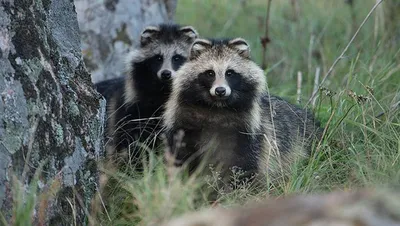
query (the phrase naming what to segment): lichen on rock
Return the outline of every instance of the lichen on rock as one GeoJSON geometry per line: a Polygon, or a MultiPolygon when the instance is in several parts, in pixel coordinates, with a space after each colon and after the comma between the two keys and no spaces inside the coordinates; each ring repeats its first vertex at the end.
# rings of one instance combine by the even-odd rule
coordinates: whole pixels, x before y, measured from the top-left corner
{"type": "Polygon", "coordinates": [[[0,194],[0,209],[9,221],[13,202],[12,197],[12,173],[26,188],[30,183],[36,170],[44,162],[44,166],[39,184],[40,189],[50,187],[50,182],[57,178],[61,183],[61,189],[54,200],[50,201],[46,219],[49,224],[56,223],[65,225],[75,221],[85,224],[87,218],[85,212],[94,193],[98,174],[96,164],[103,154],[102,136],[105,106],[104,100],[93,88],[90,76],[85,67],[81,53],[78,24],[73,2],[68,0],[49,1],[45,0],[4,1],[0,6],[0,194]],[[73,200],[78,196],[83,200],[83,205],[76,205],[76,209],[72,210],[66,199],[73,200]],[[73,210],[76,214],[73,220],[73,210]]]}

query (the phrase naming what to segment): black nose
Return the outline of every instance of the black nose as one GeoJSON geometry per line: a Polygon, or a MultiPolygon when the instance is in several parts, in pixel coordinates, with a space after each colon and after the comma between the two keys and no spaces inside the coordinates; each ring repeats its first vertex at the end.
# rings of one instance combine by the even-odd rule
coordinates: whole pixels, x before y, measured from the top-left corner
{"type": "Polygon", "coordinates": [[[163,80],[167,80],[171,78],[171,71],[167,70],[165,70],[161,72],[161,77],[163,80]]]}
{"type": "Polygon", "coordinates": [[[217,87],[215,90],[215,94],[218,96],[224,96],[226,92],[226,88],[222,87],[217,87]]]}

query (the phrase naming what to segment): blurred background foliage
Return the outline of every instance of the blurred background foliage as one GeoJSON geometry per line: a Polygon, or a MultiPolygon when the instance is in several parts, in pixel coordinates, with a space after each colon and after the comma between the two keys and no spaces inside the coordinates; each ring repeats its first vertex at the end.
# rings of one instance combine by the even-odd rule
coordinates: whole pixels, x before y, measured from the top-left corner
{"type": "MultiPolygon", "coordinates": [[[[295,100],[296,88],[296,77],[299,70],[303,75],[303,99],[308,98],[311,93],[317,66],[321,68],[321,75],[325,75],[333,62],[340,54],[360,24],[374,4],[375,0],[332,1],[328,0],[272,0],[271,5],[269,27],[269,37],[271,41],[267,47],[268,80],[271,91],[295,100]]],[[[364,26],[357,38],[326,84],[333,89],[337,91],[346,86],[349,75],[350,64],[357,62],[357,70],[353,72],[360,79],[372,84],[378,82],[386,84],[375,95],[382,95],[380,91],[391,90],[395,92],[400,80],[398,72],[396,76],[384,77],[385,81],[375,81],[380,76],[373,76],[388,68],[392,64],[400,62],[398,54],[400,40],[399,33],[399,13],[392,9],[389,16],[385,9],[397,8],[390,5],[395,5],[399,8],[399,2],[395,0],[390,0],[380,6],[364,26]],[[393,40],[393,32],[397,28],[397,38],[393,40]]],[[[177,22],[194,25],[202,37],[242,37],[249,41],[251,45],[253,59],[261,64],[262,49],[260,38],[264,35],[266,25],[265,21],[268,0],[179,0],[175,17],[177,22]]],[[[362,84],[353,84],[354,91],[363,91],[362,84]]]]}

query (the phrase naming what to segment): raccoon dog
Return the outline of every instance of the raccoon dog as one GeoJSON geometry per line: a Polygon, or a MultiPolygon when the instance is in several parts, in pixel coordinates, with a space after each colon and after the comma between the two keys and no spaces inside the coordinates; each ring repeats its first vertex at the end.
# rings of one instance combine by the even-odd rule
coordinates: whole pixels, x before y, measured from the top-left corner
{"type": "MultiPolygon", "coordinates": [[[[162,107],[171,91],[171,81],[176,76],[176,72],[185,62],[188,56],[189,50],[191,45],[198,35],[195,29],[190,26],[182,26],[170,24],[160,24],[160,25],[146,27],[141,34],[139,47],[131,52],[127,58],[127,72],[125,78],[117,78],[104,81],[96,84],[97,90],[103,94],[107,100],[107,116],[108,114],[106,134],[110,139],[107,144],[107,152],[109,156],[115,157],[122,153],[129,153],[129,160],[139,157],[140,149],[144,143],[151,150],[161,143],[157,137],[161,128],[160,119],[162,112],[162,107]]],[[[127,155],[121,159],[127,160],[127,155]]]]}
{"type": "Polygon", "coordinates": [[[168,150],[175,156],[175,164],[179,166],[185,164],[191,173],[203,162],[219,167],[223,176],[232,172],[232,168],[241,169],[245,176],[254,173],[263,174],[268,172],[272,175],[292,162],[295,156],[306,155],[311,148],[312,140],[317,137],[320,132],[319,125],[308,112],[297,107],[280,98],[268,94],[266,90],[266,81],[263,70],[254,62],[250,58],[250,51],[248,43],[242,38],[218,40],[197,39],[193,44],[190,51],[189,61],[182,66],[173,82],[173,90],[167,103],[163,117],[168,146],[168,150]],[[175,139],[178,131],[184,131],[183,139],[175,139]]]}

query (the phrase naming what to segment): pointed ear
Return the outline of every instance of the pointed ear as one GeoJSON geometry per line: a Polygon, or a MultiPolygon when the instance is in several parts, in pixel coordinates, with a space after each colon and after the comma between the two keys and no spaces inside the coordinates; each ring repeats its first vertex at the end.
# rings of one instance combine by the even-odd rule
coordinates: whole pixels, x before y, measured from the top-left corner
{"type": "Polygon", "coordinates": [[[211,48],[212,44],[209,40],[203,39],[196,39],[192,45],[191,47],[190,54],[190,59],[196,58],[198,56],[206,50],[210,48],[211,48]]]}
{"type": "Polygon", "coordinates": [[[244,39],[240,38],[236,38],[234,39],[229,41],[228,46],[236,50],[241,56],[246,58],[250,58],[250,49],[249,45],[244,39]]]}
{"type": "Polygon", "coordinates": [[[180,30],[185,36],[187,36],[190,41],[192,41],[196,39],[197,37],[198,39],[198,34],[196,30],[191,26],[183,26],[185,27],[181,27],[180,30]]]}
{"type": "Polygon", "coordinates": [[[159,32],[159,28],[154,26],[148,26],[142,31],[140,39],[140,45],[143,46],[144,46],[151,42],[156,34],[159,32]]]}

